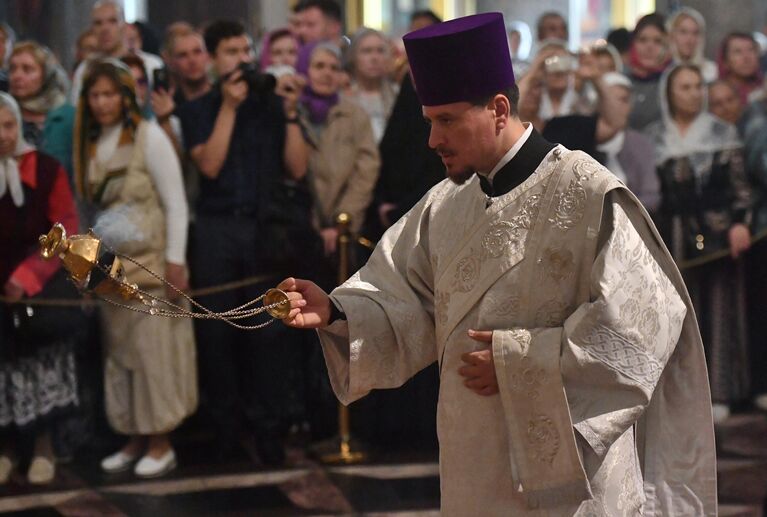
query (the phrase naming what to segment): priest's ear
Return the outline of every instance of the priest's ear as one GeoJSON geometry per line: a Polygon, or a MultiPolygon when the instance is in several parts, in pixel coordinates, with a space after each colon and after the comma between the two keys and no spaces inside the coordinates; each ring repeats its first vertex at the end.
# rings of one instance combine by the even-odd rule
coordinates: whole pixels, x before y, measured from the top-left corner
{"type": "Polygon", "coordinates": [[[473,103],[473,104],[486,107],[486,108],[495,112],[496,121],[506,122],[508,119],[518,117],[519,88],[515,84],[490,96],[473,103]]]}

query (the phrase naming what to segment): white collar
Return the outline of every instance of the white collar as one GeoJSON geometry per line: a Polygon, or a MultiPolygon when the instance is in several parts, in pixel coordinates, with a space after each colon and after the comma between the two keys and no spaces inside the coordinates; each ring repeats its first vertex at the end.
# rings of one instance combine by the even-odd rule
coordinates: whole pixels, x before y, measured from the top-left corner
{"type": "Polygon", "coordinates": [[[507,152],[494,167],[489,174],[481,174],[486,177],[491,184],[496,173],[513,159],[527,140],[532,132],[533,128],[532,124],[528,122],[526,130],[523,134],[507,152]]]}

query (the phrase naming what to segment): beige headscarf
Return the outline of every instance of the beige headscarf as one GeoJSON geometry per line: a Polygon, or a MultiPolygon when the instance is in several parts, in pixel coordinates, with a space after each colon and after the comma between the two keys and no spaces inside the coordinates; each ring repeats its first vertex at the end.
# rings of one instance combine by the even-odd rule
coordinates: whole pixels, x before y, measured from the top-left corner
{"type": "Polygon", "coordinates": [[[13,153],[6,156],[0,156],[0,200],[4,197],[8,190],[15,206],[19,207],[23,205],[24,201],[24,195],[17,162],[16,157],[35,149],[25,141],[23,137],[21,115],[18,105],[12,96],[4,92],[0,92],[0,109],[7,109],[16,117],[17,124],[18,138],[16,148],[13,153]]]}

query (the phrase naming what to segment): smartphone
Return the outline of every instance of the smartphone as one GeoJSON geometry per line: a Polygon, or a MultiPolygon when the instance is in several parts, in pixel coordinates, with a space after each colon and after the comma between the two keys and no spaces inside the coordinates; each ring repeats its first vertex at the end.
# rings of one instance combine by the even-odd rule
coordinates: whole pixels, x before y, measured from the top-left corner
{"type": "Polygon", "coordinates": [[[169,74],[167,68],[164,67],[153,70],[153,80],[152,89],[155,91],[162,89],[169,92],[170,86],[169,74]]]}

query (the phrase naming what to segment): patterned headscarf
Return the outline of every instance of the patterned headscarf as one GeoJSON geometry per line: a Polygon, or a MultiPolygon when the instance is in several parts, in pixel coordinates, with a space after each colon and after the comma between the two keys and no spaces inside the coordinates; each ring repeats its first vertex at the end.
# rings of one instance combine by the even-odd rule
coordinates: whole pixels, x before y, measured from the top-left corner
{"type": "Polygon", "coordinates": [[[134,143],[135,131],[142,119],[141,111],[137,104],[135,93],[135,82],[128,67],[118,60],[110,58],[92,63],[86,73],[78,102],[74,131],[74,158],[75,182],[78,195],[88,200],[93,200],[93,194],[90,190],[87,179],[89,161],[95,157],[97,141],[101,131],[101,127],[93,117],[88,104],[88,93],[98,78],[105,77],[117,84],[121,95],[123,108],[122,131],[118,145],[134,143]]]}
{"type": "Polygon", "coordinates": [[[16,101],[12,96],[4,92],[0,92],[0,109],[5,109],[9,110],[16,120],[17,124],[18,138],[15,150],[10,154],[6,156],[0,156],[0,198],[4,197],[6,191],[10,191],[11,197],[15,206],[19,207],[23,205],[24,201],[24,195],[17,162],[15,158],[35,149],[25,141],[23,136],[20,110],[16,101]]]}
{"type": "Polygon", "coordinates": [[[24,41],[15,45],[11,54],[11,58],[15,55],[28,52],[42,68],[43,81],[40,90],[33,96],[27,99],[16,99],[22,109],[31,112],[44,114],[63,105],[66,101],[70,86],[70,82],[65,71],[53,53],[46,47],[32,41],[24,41]]]}
{"type": "Polygon", "coordinates": [[[7,70],[9,63],[9,58],[11,54],[12,49],[15,43],[16,37],[15,31],[5,22],[0,22],[0,30],[5,36],[5,52],[0,58],[2,58],[2,62],[0,64],[0,69],[7,70]]]}

